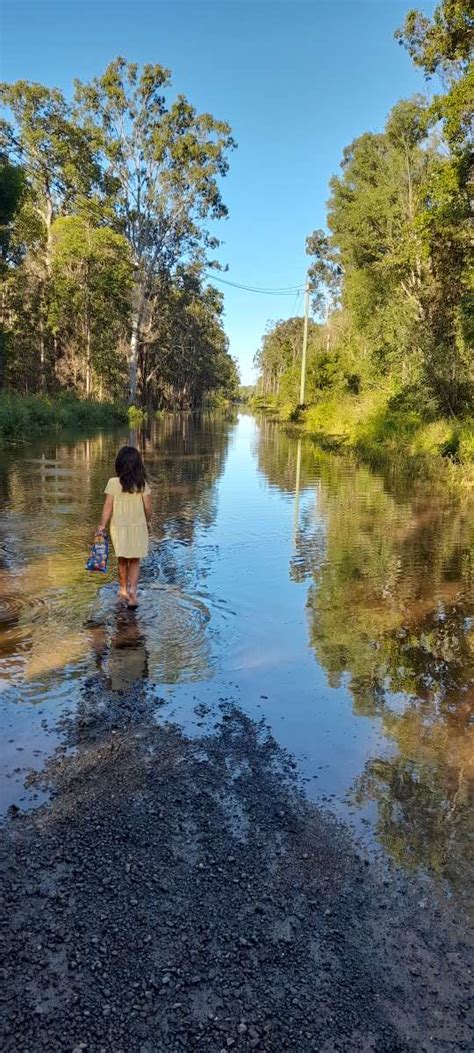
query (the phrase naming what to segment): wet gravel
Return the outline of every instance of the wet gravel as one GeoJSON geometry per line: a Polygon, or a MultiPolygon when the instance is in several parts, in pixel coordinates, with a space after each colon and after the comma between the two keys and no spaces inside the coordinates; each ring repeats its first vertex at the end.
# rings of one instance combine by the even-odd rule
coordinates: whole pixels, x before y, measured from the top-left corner
{"type": "Polygon", "coordinates": [[[176,725],[160,723],[160,701],[139,685],[125,695],[108,692],[99,677],[86,683],[79,712],[63,726],[64,743],[41,778],[52,794],[50,804],[28,815],[13,813],[2,833],[2,879],[1,1048],[6,1053],[68,1050],[73,1053],[162,1053],[181,1050],[243,1053],[252,1050],[332,1053],[336,1051],[453,1051],[473,1049],[472,945],[464,917],[427,881],[367,859],[342,826],[302,797],[293,760],[278,746],[263,723],[257,726],[233,702],[220,702],[218,725],[198,739],[188,739],[176,725]]]}

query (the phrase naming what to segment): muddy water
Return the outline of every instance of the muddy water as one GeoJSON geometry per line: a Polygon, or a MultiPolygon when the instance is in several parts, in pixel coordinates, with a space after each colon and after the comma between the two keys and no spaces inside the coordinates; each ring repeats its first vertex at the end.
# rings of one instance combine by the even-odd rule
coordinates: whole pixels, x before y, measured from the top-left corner
{"type": "Polygon", "coordinates": [[[46,440],[0,454],[0,705],[2,758],[0,778],[3,810],[36,806],[43,798],[29,778],[61,744],[60,721],[65,712],[76,713],[85,679],[98,674],[113,691],[126,691],[139,680],[164,701],[159,718],[178,721],[191,734],[213,720],[216,701],[231,697],[273,729],[277,740],[294,752],[309,795],[349,821],[370,844],[407,868],[420,868],[464,900],[472,883],[472,822],[474,654],[474,520],[468,499],[457,500],[318,452],[310,442],[289,437],[274,424],[232,414],[226,417],[166,417],[137,439],[143,447],[154,498],[154,522],[150,555],[143,568],[140,608],[136,615],[124,613],[116,605],[114,579],[86,574],[83,564],[117,446],[129,437],[125,433],[46,440]]]}

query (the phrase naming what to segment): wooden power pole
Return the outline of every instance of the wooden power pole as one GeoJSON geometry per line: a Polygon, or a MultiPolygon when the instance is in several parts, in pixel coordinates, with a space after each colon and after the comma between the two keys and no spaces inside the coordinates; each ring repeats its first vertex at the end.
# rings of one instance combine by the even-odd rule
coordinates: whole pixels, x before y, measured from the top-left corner
{"type": "Polygon", "coordinates": [[[309,310],[309,297],[310,293],[309,284],[309,280],[307,277],[305,288],[304,322],[301,368],[300,391],[299,404],[303,407],[305,396],[306,366],[307,352],[308,326],[309,310]]]}

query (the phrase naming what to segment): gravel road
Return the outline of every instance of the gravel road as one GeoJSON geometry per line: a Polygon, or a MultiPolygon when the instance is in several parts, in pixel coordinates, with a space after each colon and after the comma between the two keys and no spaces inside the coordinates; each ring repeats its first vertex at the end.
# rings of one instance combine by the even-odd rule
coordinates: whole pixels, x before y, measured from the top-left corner
{"type": "Polygon", "coordinates": [[[472,946],[465,920],[452,903],[437,894],[431,882],[367,858],[344,827],[303,798],[294,761],[279,747],[264,724],[257,725],[233,702],[220,702],[217,724],[199,738],[188,739],[177,726],[160,721],[161,702],[139,685],[125,695],[108,692],[99,678],[87,682],[79,711],[63,723],[64,744],[40,778],[52,796],[49,804],[29,814],[12,813],[1,833],[3,958],[1,965],[2,1053],[57,1053],[164,1053],[181,1050],[243,1053],[252,1050],[332,1053],[336,1051],[453,1051],[473,1049],[472,946]]]}

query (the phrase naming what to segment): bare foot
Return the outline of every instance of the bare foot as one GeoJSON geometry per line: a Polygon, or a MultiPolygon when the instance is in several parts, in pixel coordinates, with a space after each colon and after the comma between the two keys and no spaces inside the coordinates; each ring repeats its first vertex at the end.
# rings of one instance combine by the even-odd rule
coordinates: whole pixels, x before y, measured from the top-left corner
{"type": "Polygon", "coordinates": [[[125,602],[128,602],[129,597],[127,591],[122,589],[123,588],[119,588],[117,595],[118,599],[125,602]]]}

